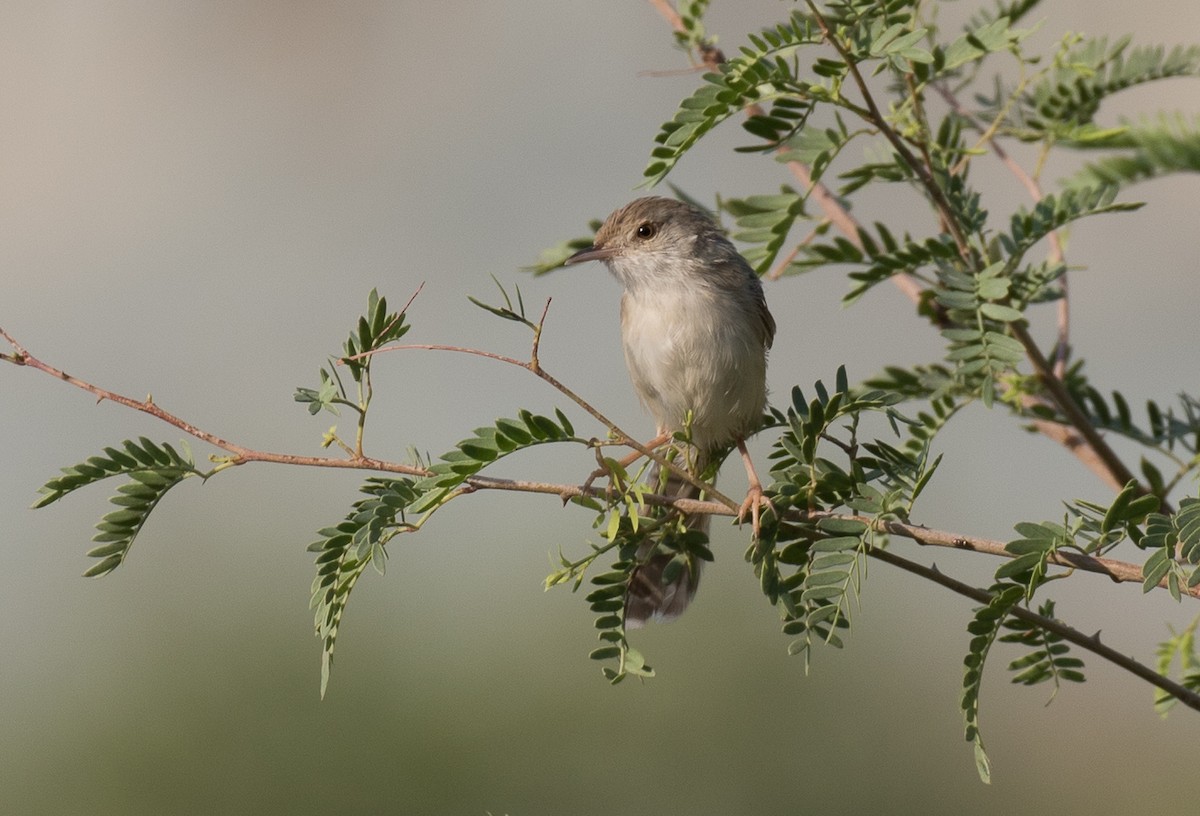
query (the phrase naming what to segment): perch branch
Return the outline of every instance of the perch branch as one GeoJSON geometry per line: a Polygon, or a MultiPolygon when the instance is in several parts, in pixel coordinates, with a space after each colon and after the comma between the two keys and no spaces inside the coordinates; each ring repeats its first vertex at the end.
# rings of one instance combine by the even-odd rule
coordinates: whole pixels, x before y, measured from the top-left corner
{"type": "MultiPolygon", "coordinates": [[[[37,370],[96,396],[102,401],[109,401],[150,415],[194,437],[234,455],[226,461],[232,465],[260,462],[301,466],[351,469],[395,473],[422,478],[431,474],[424,468],[364,456],[350,455],[344,458],[306,456],[257,450],[240,445],[203,430],[160,407],[150,399],[138,400],[113,392],[71,375],[34,357],[1,327],[0,334],[10,345],[14,354],[0,354],[0,361],[37,370]]],[[[880,532],[912,540],[921,545],[944,547],[1010,558],[1005,542],[933,529],[911,524],[840,513],[794,511],[797,519],[817,520],[832,517],[861,522],[880,532]]],[[[578,485],[478,476],[467,478],[465,485],[471,490],[497,490],[555,495],[567,499],[581,497],[605,498],[605,490],[578,485]]],[[[1143,579],[1140,565],[1133,563],[1066,551],[1054,554],[1049,562],[1061,567],[1105,575],[1116,582],[1140,584],[1143,579]]],[[[677,509],[683,513],[734,516],[738,504],[727,498],[710,501],[646,494],[645,501],[649,504],[677,509]]],[[[389,348],[428,348],[469,353],[527,368],[529,364],[485,351],[436,346],[388,347],[389,348]]],[[[1200,598],[1199,586],[1180,588],[1189,596],[1200,598]]],[[[701,487],[717,498],[710,487],[701,483],[701,487]]],[[[618,428],[608,423],[615,433],[625,436],[618,428]]],[[[1158,586],[1166,588],[1165,578],[1158,586]]],[[[537,376],[549,377],[544,371],[537,376]]],[[[547,382],[559,382],[551,377],[547,382]]],[[[638,442],[630,440],[636,449],[638,442]]]]}

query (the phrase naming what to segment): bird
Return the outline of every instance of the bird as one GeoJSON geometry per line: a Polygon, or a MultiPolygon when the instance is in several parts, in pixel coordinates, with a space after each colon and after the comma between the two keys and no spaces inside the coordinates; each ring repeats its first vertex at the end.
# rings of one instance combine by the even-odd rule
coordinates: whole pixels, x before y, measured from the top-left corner
{"type": "MultiPolygon", "coordinates": [[[[760,427],[767,402],[767,358],[777,327],[767,305],[760,279],[707,212],[683,201],[657,196],[636,199],[611,213],[596,233],[592,244],[571,255],[564,264],[602,261],[622,287],[620,314],[623,352],[635,393],[656,422],[656,436],[646,447],[659,447],[683,431],[692,444],[691,471],[698,478],[716,454],[734,445],[740,450],[751,486],[737,516],[740,523],[749,512],[755,539],[759,536],[761,511],[770,506],[746,449],[745,439],[760,427]]],[[[679,616],[693,599],[699,582],[699,559],[664,583],[664,570],[673,557],[672,553],[642,553],[625,592],[625,627],[638,628],[650,620],[670,620],[679,616]]],[[[698,499],[700,488],[669,473],[664,494],[698,499]]],[[[687,518],[689,528],[707,532],[708,515],[687,518]]]]}

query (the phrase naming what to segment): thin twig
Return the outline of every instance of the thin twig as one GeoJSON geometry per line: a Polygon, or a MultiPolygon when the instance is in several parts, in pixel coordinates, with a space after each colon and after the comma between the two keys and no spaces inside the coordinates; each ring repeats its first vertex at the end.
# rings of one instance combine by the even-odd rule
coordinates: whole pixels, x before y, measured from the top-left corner
{"type": "MultiPolygon", "coordinates": [[[[1107,443],[1067,390],[1062,380],[1056,377],[1052,368],[1023,323],[1016,322],[1009,324],[1015,339],[1022,344],[1039,380],[1070,425],[1075,428],[1092,449],[1114,481],[1122,486],[1130,481],[1137,481],[1135,476],[1107,443]]],[[[1150,492],[1143,487],[1143,492],[1150,492]]]]}
{"type": "Polygon", "coordinates": [[[422,281],[401,310],[395,315],[393,319],[378,335],[386,335],[398,322],[402,320],[410,307],[423,290],[425,283],[426,282],[422,281]]]}
{"type": "Polygon", "coordinates": [[[23,347],[4,329],[0,327],[0,334],[16,351],[16,364],[36,369],[93,394],[101,401],[107,400],[151,415],[178,428],[188,434],[234,454],[239,457],[249,454],[250,450],[203,430],[164,410],[154,403],[152,397],[148,396],[146,400],[136,400],[99,387],[70,375],[59,369],[45,363],[32,355],[23,347]]]}
{"type": "Polygon", "coordinates": [[[673,5],[667,0],[649,0],[649,1],[674,30],[681,34],[686,33],[682,19],[673,5]]]}
{"type": "Polygon", "coordinates": [[[531,352],[529,364],[529,369],[536,374],[540,371],[539,350],[540,342],[544,325],[551,303],[552,299],[548,297],[539,320],[533,332],[533,336],[531,352]]]}
{"type": "Polygon", "coordinates": [[[817,233],[813,231],[800,242],[793,247],[788,253],[778,260],[772,268],[763,278],[772,281],[779,280],[784,274],[787,268],[798,255],[802,249],[810,243],[815,237],[817,233]]]}
{"type": "Polygon", "coordinates": [[[739,507],[737,503],[697,477],[641,443],[621,428],[534,361],[526,361],[479,349],[442,344],[405,344],[384,347],[341,359],[355,360],[390,351],[416,350],[443,351],[483,357],[521,368],[532,373],[549,384],[588,413],[599,422],[620,438],[620,443],[635,450],[669,472],[730,508],[739,507]]]}
{"type": "Polygon", "coordinates": [[[821,231],[831,223],[828,219],[822,219],[789,253],[778,261],[771,271],[764,276],[768,280],[774,281],[780,279],[784,274],[787,268],[803,248],[808,246],[817,238],[821,231]]]}

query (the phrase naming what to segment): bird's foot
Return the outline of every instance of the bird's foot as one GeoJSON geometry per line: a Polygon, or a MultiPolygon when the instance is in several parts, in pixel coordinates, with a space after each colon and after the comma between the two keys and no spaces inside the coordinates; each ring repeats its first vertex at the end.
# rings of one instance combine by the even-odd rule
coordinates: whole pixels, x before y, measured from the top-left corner
{"type": "Polygon", "coordinates": [[[590,490],[595,480],[603,476],[608,478],[608,485],[606,489],[606,493],[611,494],[615,485],[619,484],[619,478],[612,468],[608,467],[600,467],[593,471],[587,478],[582,486],[583,493],[587,494],[590,490]]]}
{"type": "Polygon", "coordinates": [[[764,509],[776,514],[775,506],[765,494],[761,485],[756,483],[751,485],[744,500],[739,508],[737,515],[737,521],[740,526],[749,512],[752,524],[752,536],[756,540],[760,537],[761,525],[761,515],[764,509]]]}

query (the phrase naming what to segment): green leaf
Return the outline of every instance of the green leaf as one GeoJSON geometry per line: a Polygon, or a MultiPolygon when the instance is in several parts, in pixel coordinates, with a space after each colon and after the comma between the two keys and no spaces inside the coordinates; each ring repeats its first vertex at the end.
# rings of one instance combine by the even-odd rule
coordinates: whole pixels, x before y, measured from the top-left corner
{"type": "Polygon", "coordinates": [[[1106,39],[1086,39],[1056,61],[1056,67],[1026,91],[1021,100],[1026,109],[1024,116],[1025,124],[1038,133],[1069,134],[1075,126],[1092,123],[1103,101],[1114,93],[1144,83],[1171,77],[1200,76],[1200,47],[1175,47],[1168,51],[1161,46],[1141,46],[1130,48],[1130,40],[1126,36],[1110,46],[1106,39]]]}
{"type": "Polygon", "coordinates": [[[1005,14],[999,14],[989,21],[972,21],[977,27],[963,34],[944,48],[935,48],[935,58],[940,72],[951,72],[967,64],[980,61],[985,55],[1012,48],[1029,32],[1009,29],[1010,21],[1015,21],[1015,17],[1005,14]]]}
{"type": "Polygon", "coordinates": [[[731,199],[724,202],[723,207],[733,215],[741,231],[732,236],[738,240],[756,244],[743,253],[759,275],[763,275],[770,270],[785,240],[796,220],[804,215],[804,198],[785,185],[781,194],[753,196],[743,199],[731,199]]]}
{"type": "MultiPolygon", "coordinates": [[[[821,42],[821,34],[805,16],[795,13],[789,21],[765,32],[761,39],[751,41],[756,47],[743,49],[742,54],[723,63],[718,72],[703,75],[704,84],[681,104],[672,120],[664,124],[655,139],[658,146],[652,152],[652,159],[644,172],[646,186],[652,186],[663,180],[687,151],[701,138],[719,124],[749,105],[781,97],[799,96],[784,90],[795,87],[799,82],[785,61],[777,58],[792,55],[800,46],[821,42]]],[[[813,94],[814,86],[803,89],[808,96],[813,94]]],[[[775,137],[779,132],[772,128],[767,137],[775,137]]]]}
{"type": "Polygon", "coordinates": [[[1116,185],[1105,185],[1092,188],[1074,189],[1055,195],[1048,195],[1036,204],[1033,210],[1019,212],[1011,218],[1009,233],[1000,235],[999,240],[1005,251],[1013,260],[1018,259],[1044,237],[1073,221],[1090,216],[1107,213],[1132,211],[1141,208],[1141,203],[1116,203],[1114,199],[1119,189],[1116,185]]]}
{"type": "Polygon", "coordinates": [[[85,462],[62,470],[62,475],[50,480],[38,490],[43,496],[32,507],[42,508],[81,488],[113,476],[124,475],[130,480],[117,488],[117,495],[109,500],[117,509],[106,514],[96,525],[97,532],[92,541],[104,545],[88,551],[89,557],[101,559],[84,573],[89,578],[109,573],[122,563],[151,513],[165,494],[173,487],[192,475],[206,478],[205,474],[196,469],[190,455],[181,454],[168,444],[159,445],[141,436],[137,441],[126,440],[123,444],[124,450],[105,448],[104,455],[91,457],[85,462]]]}
{"type": "Polygon", "coordinates": [[[973,743],[977,769],[983,783],[990,783],[991,777],[990,764],[985,751],[979,728],[979,700],[986,658],[1004,620],[1010,611],[1024,595],[1023,587],[1010,586],[1002,588],[994,588],[991,603],[978,609],[968,629],[972,636],[964,663],[966,667],[963,683],[961,706],[964,713],[966,738],[973,743]]]}
{"type": "Polygon", "coordinates": [[[383,559],[386,555],[385,544],[392,536],[406,528],[403,518],[404,511],[419,495],[411,479],[370,478],[359,489],[366,496],[356,502],[343,521],[334,527],[321,530],[317,541],[308,546],[308,550],[316,554],[316,574],[312,586],[310,606],[315,610],[315,631],[323,643],[320,692],[323,698],[327,689],[338,632],[350,594],[369,563],[374,563],[378,571],[382,572],[383,559]]]}
{"type": "Polygon", "coordinates": [[[981,304],[980,311],[986,317],[1003,322],[1016,322],[1024,319],[1023,313],[1017,309],[997,303],[989,303],[981,304]]]}
{"type": "Polygon", "coordinates": [[[414,512],[427,512],[440,506],[452,491],[489,464],[513,453],[540,444],[570,441],[583,443],[573,436],[573,430],[562,411],[555,412],[560,422],[522,410],[517,419],[503,418],[496,420],[494,426],[476,429],[473,437],[460,441],[454,449],[442,455],[439,462],[429,468],[431,474],[414,485],[417,490],[425,494],[410,507],[414,512]]]}
{"type": "Polygon", "coordinates": [[[818,522],[817,527],[824,532],[855,536],[854,540],[858,542],[858,537],[869,529],[867,524],[856,519],[824,518],[818,522]]]}
{"type": "Polygon", "coordinates": [[[1148,592],[1157,587],[1170,570],[1171,566],[1171,555],[1164,549],[1159,549],[1153,553],[1143,566],[1143,591],[1148,592]]]}
{"type": "MultiPolygon", "coordinates": [[[[409,328],[402,313],[388,313],[386,298],[378,294],[377,290],[372,289],[368,297],[367,311],[358,318],[357,325],[343,345],[342,360],[356,382],[361,383],[371,366],[372,356],[355,360],[350,358],[368,352],[375,351],[398,339],[408,332],[409,328]]],[[[309,401],[302,399],[298,390],[297,401],[309,401]]]]}
{"type": "Polygon", "coordinates": [[[1065,143],[1081,149],[1118,148],[1121,152],[1094,160],[1065,182],[1065,186],[1071,188],[1090,188],[1108,185],[1121,187],[1174,174],[1200,172],[1200,121],[1189,122],[1180,117],[1170,118],[1163,116],[1158,119],[1136,123],[1125,123],[1123,127],[1104,131],[1106,139],[1076,139],[1065,143]]]}

